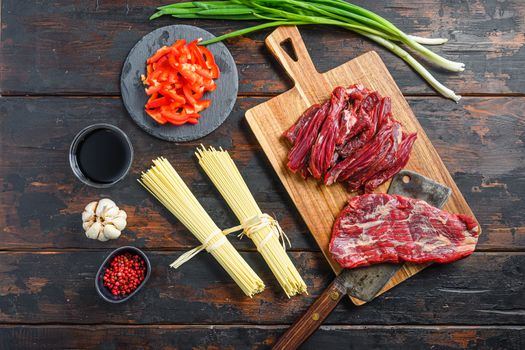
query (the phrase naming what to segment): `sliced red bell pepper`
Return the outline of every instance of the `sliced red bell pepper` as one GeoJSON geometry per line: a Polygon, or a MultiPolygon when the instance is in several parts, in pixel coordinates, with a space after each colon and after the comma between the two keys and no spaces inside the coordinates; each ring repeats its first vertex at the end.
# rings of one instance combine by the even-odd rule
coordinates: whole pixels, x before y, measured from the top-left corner
{"type": "Polygon", "coordinates": [[[151,57],[147,60],[147,63],[150,64],[156,62],[162,57],[171,51],[171,48],[166,46],[163,46],[151,57]]]}
{"type": "Polygon", "coordinates": [[[155,110],[145,109],[146,113],[151,117],[158,123],[161,124],[165,124],[167,121],[165,117],[163,116],[159,110],[155,110]]]}
{"type": "Polygon", "coordinates": [[[146,108],[149,109],[157,108],[161,106],[167,105],[173,102],[173,101],[171,98],[167,97],[161,97],[148,102],[146,105],[146,108]]]}
{"type": "Polygon", "coordinates": [[[198,48],[201,52],[206,62],[207,67],[210,69],[213,78],[215,79],[219,78],[220,74],[220,73],[219,69],[212,54],[207,48],[202,46],[198,46],[198,48]]]}
{"type": "Polygon", "coordinates": [[[163,87],[160,91],[161,94],[167,96],[172,99],[174,103],[181,105],[185,103],[186,101],[184,97],[180,95],[177,94],[176,91],[163,87]]]}
{"type": "Polygon", "coordinates": [[[209,100],[200,100],[193,104],[196,113],[197,113],[209,107],[211,103],[211,101],[209,100]]]}
{"type": "Polygon", "coordinates": [[[144,84],[147,85],[146,92],[150,97],[145,106],[146,113],[159,123],[164,124],[168,122],[175,125],[182,125],[186,123],[196,124],[201,116],[199,112],[210,106],[211,101],[202,99],[204,92],[216,90],[214,79],[219,77],[219,70],[211,53],[208,49],[198,46],[198,40],[193,41],[186,45],[186,40],[178,40],[172,45],[163,47],[147,60],[146,76],[142,78],[144,84]]]}

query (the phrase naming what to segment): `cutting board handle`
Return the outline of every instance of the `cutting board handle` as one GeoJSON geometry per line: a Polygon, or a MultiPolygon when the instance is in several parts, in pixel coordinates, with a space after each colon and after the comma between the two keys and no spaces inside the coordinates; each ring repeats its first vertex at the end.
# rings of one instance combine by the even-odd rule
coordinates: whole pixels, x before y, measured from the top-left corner
{"type": "Polygon", "coordinates": [[[300,93],[304,95],[311,104],[317,102],[318,97],[316,93],[322,85],[327,84],[322,76],[317,72],[308,52],[304,42],[296,26],[280,26],[269,35],[265,41],[268,48],[280,63],[294,82],[300,93]],[[291,57],[287,51],[282,46],[286,44],[290,45],[295,57],[291,57]]]}

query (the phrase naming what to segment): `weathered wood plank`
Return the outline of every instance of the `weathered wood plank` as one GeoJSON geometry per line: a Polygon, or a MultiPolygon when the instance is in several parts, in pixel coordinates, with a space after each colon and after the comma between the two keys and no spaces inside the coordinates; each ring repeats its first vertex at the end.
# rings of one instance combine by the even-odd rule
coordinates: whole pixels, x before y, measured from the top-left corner
{"type": "MultiPolygon", "coordinates": [[[[26,349],[92,349],[96,348],[155,349],[189,348],[196,349],[270,349],[276,338],[285,330],[285,326],[176,326],[166,325],[144,326],[114,326],[108,325],[98,326],[13,326],[5,325],[0,327],[0,347],[8,349],[18,347],[26,349]]],[[[314,349],[351,350],[385,348],[395,350],[414,349],[414,350],[431,348],[436,350],[455,349],[517,349],[525,347],[525,326],[476,327],[454,326],[431,327],[403,326],[394,328],[387,326],[322,326],[302,347],[302,349],[314,349]]]]}
{"type": "MultiPolygon", "coordinates": [[[[156,323],[167,324],[289,324],[306,309],[334,277],[321,253],[295,252],[290,254],[309,287],[309,295],[287,299],[257,253],[242,253],[248,262],[267,284],[267,290],[252,299],[247,299],[211,256],[204,253],[178,270],[169,269],[168,265],[181,253],[148,251],[154,270],[146,288],[127,303],[116,305],[107,304],[96,294],[93,278],[107,251],[76,251],[68,252],[0,252],[0,323],[9,323],[140,324],[156,323]]],[[[522,297],[525,292],[525,253],[476,253],[470,257],[448,265],[432,266],[365,306],[355,308],[349,300],[343,300],[324,324],[349,324],[356,325],[379,324],[397,325],[404,324],[525,325],[525,302],[522,297]]]]}
{"type": "MultiPolygon", "coordinates": [[[[197,241],[134,181],[153,157],[163,155],[174,161],[178,170],[219,226],[226,228],[236,224],[234,217],[197,164],[192,154],[199,142],[229,148],[262,209],[276,216],[291,239],[295,249],[318,249],[244,120],[244,111],[267,99],[263,98],[241,98],[226,123],[206,138],[185,144],[172,144],[154,139],[135,126],[117,98],[4,98],[0,100],[0,175],[0,226],[2,234],[0,248],[76,248],[115,247],[128,243],[151,248],[183,249],[193,246],[197,241]],[[135,159],[130,176],[111,189],[99,190],[82,185],[69,170],[67,151],[74,134],[85,126],[96,122],[110,122],[122,128],[130,135],[135,148],[135,159]],[[101,243],[85,239],[80,224],[80,213],[86,203],[102,196],[109,196],[126,210],[130,216],[127,232],[116,241],[101,243]]],[[[467,98],[458,105],[444,103],[440,98],[411,98],[409,102],[481,223],[483,230],[478,249],[519,250],[525,248],[525,219],[522,214],[525,209],[525,119],[522,112],[525,108],[525,98],[467,98]]],[[[242,239],[236,246],[253,249],[251,242],[242,239]]]]}
{"type": "MultiPolygon", "coordinates": [[[[148,32],[161,26],[177,23],[198,25],[217,35],[252,24],[218,21],[161,19],[151,22],[147,20],[156,6],[167,2],[158,0],[136,1],[70,1],[58,0],[51,2],[6,0],[2,2],[1,68],[0,93],[5,94],[50,94],[54,93],[77,94],[119,94],[118,82],[122,63],[128,52],[138,39],[148,32]]],[[[430,36],[443,36],[451,39],[446,46],[431,48],[436,52],[467,64],[467,70],[460,75],[435,71],[436,77],[450,87],[462,93],[525,93],[525,78],[521,70],[525,55],[525,22],[525,3],[518,0],[501,1],[487,0],[472,2],[420,0],[395,0],[387,3],[360,0],[355,2],[381,14],[409,33],[430,36]]],[[[377,50],[405,94],[435,93],[404,62],[380,47],[349,32],[331,28],[305,28],[301,30],[314,61],[320,71],[325,71],[369,50],[377,50]]],[[[241,93],[278,93],[287,89],[289,84],[281,70],[261,43],[267,31],[227,42],[239,68],[241,93]]]]}

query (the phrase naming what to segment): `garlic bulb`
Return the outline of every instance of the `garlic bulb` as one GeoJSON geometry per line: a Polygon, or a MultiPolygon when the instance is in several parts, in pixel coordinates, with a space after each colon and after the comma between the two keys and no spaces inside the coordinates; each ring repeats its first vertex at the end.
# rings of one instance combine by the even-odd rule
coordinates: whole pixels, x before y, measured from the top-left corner
{"type": "Polygon", "coordinates": [[[96,239],[100,241],[106,241],[112,239],[116,239],[120,236],[121,232],[126,226],[127,214],[122,210],[120,210],[112,200],[105,198],[98,201],[93,201],[86,206],[82,214],[83,227],[85,231],[86,236],[91,239],[96,239]]]}

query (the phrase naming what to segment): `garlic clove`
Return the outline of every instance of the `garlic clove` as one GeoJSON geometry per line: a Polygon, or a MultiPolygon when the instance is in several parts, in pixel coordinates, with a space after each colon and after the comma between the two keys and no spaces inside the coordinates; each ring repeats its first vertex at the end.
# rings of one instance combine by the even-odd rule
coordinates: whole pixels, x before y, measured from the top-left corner
{"type": "Polygon", "coordinates": [[[119,208],[115,206],[110,208],[105,212],[104,216],[106,219],[109,218],[113,218],[117,216],[119,212],[119,208]]]}
{"type": "Polygon", "coordinates": [[[91,221],[95,216],[94,212],[84,211],[82,214],[82,221],[84,222],[91,221]]]}
{"type": "Polygon", "coordinates": [[[119,237],[121,233],[121,231],[117,229],[114,225],[108,224],[106,224],[103,231],[104,235],[107,239],[115,239],[119,237]]]}
{"type": "Polygon", "coordinates": [[[88,230],[86,230],[86,236],[91,239],[97,239],[99,236],[99,234],[102,230],[102,224],[99,222],[94,222],[88,230]]]}
{"type": "Polygon", "coordinates": [[[104,213],[106,211],[113,207],[116,207],[116,204],[111,200],[107,198],[104,198],[99,201],[95,212],[97,216],[102,216],[104,213]]]}
{"type": "Polygon", "coordinates": [[[85,231],[86,231],[93,225],[94,221],[85,221],[87,222],[83,222],[83,226],[82,226],[84,230],[85,231]]]}
{"type": "Polygon", "coordinates": [[[98,201],[93,201],[86,205],[85,209],[83,210],[92,213],[94,213],[96,209],[98,201]]]}
{"type": "Polygon", "coordinates": [[[125,211],[123,210],[119,210],[119,212],[117,216],[122,218],[127,219],[127,215],[125,211]]]}
{"type": "Polygon", "coordinates": [[[119,217],[115,217],[117,218],[112,219],[109,223],[116,227],[119,231],[121,231],[125,228],[127,223],[125,218],[119,217]]]}
{"type": "Polygon", "coordinates": [[[109,239],[102,233],[100,234],[99,235],[97,239],[102,242],[108,241],[109,239]]]}

